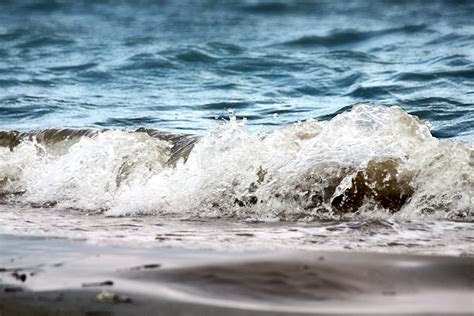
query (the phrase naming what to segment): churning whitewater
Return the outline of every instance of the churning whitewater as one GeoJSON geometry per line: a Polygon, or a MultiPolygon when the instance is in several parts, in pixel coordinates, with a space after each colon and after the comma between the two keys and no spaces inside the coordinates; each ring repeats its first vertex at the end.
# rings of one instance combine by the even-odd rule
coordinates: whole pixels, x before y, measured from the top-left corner
{"type": "Polygon", "coordinates": [[[431,135],[428,124],[405,112],[400,108],[362,104],[329,120],[322,122],[311,120],[276,129],[268,133],[251,133],[246,130],[245,120],[240,121],[233,118],[201,136],[177,135],[146,129],[133,131],[115,130],[86,130],[54,129],[26,132],[0,132],[0,198],[2,203],[103,212],[107,215],[116,216],[143,214],[185,214],[202,217],[254,218],[260,220],[311,220],[323,218],[337,218],[377,212],[407,218],[426,217],[470,221],[473,214],[474,155],[472,143],[437,139],[431,135]]]}

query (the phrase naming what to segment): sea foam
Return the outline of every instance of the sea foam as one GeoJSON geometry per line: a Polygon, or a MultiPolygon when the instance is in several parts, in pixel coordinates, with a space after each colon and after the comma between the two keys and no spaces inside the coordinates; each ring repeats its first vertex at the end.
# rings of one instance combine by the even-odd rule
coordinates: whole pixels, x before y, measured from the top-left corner
{"type": "Polygon", "coordinates": [[[203,217],[221,217],[254,218],[261,220],[310,220],[320,218],[331,218],[371,212],[394,213],[402,217],[417,217],[448,218],[469,221],[473,213],[474,159],[472,143],[437,139],[432,136],[426,123],[396,107],[375,106],[360,104],[328,121],[319,122],[312,120],[297,123],[265,133],[247,132],[245,120],[232,119],[198,137],[179,135],[163,137],[161,133],[143,129],[134,132],[117,130],[100,130],[78,133],[73,131],[48,142],[45,131],[17,134],[9,146],[0,147],[0,196],[4,201],[67,209],[71,208],[88,211],[103,211],[112,216],[177,213],[203,217]]]}

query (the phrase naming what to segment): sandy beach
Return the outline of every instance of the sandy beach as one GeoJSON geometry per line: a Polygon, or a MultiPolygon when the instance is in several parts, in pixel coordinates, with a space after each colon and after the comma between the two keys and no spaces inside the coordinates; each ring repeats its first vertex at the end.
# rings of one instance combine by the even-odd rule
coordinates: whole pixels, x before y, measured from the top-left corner
{"type": "Polygon", "coordinates": [[[197,250],[193,251],[170,248],[139,249],[135,248],[89,244],[85,241],[2,235],[0,240],[3,251],[0,257],[0,315],[277,315],[367,314],[470,314],[473,310],[473,274],[474,260],[469,257],[398,255],[369,253],[313,251],[249,252],[197,250]]]}

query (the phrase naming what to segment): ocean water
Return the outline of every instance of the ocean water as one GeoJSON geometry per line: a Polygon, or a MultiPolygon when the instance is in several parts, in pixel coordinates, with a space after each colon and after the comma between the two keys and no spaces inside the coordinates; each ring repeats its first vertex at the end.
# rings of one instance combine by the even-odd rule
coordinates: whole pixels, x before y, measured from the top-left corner
{"type": "Polygon", "coordinates": [[[78,238],[94,242],[138,245],[142,247],[169,246],[220,249],[337,249],[390,252],[473,255],[474,173],[474,3],[470,1],[102,1],[3,0],[0,5],[0,233],[78,238]]]}

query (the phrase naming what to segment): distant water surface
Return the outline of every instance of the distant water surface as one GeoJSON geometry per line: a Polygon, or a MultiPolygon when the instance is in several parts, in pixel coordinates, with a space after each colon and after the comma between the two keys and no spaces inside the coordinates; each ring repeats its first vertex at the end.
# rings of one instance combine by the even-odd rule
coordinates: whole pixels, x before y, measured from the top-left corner
{"type": "Polygon", "coordinates": [[[401,106],[410,113],[431,122],[434,137],[472,139],[474,135],[474,2],[470,1],[147,1],[110,1],[2,0],[0,4],[0,128],[25,130],[49,127],[100,127],[121,128],[150,127],[166,130],[199,133],[216,124],[215,118],[228,117],[228,108],[235,109],[238,117],[246,117],[250,125],[265,129],[309,118],[327,119],[359,102],[370,102],[401,106]]]}

